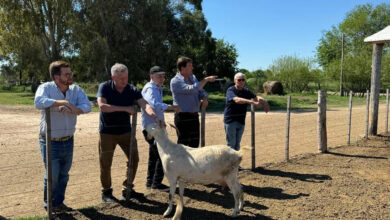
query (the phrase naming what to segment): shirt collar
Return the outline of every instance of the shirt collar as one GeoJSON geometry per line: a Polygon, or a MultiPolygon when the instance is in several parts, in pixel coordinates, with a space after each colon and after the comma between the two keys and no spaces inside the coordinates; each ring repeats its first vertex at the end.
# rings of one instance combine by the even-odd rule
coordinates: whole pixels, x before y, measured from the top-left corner
{"type": "Polygon", "coordinates": [[[149,83],[151,84],[152,88],[155,88],[160,90],[163,88],[158,86],[151,80],[149,83]]]}

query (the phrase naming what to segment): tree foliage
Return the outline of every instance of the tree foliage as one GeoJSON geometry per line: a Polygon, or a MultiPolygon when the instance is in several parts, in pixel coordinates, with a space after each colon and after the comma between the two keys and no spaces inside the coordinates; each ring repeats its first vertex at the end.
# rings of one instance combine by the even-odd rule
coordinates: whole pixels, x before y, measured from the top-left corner
{"type": "Polygon", "coordinates": [[[135,83],[148,79],[148,71],[151,66],[156,65],[162,66],[169,70],[168,78],[176,72],[176,61],[179,56],[188,56],[194,60],[194,72],[199,78],[203,78],[206,74],[215,74],[225,76],[233,76],[237,63],[237,53],[234,45],[214,38],[211,31],[207,27],[207,22],[202,11],[201,0],[186,0],[182,1],[168,0],[59,0],[37,0],[15,1],[0,0],[0,54],[2,54],[3,66],[7,66],[7,73],[18,74],[21,70],[27,78],[48,79],[48,65],[51,61],[61,59],[71,62],[72,70],[76,73],[78,81],[100,81],[108,78],[110,73],[110,67],[118,61],[128,66],[131,80],[135,83]]]}
{"type": "MultiPolygon", "coordinates": [[[[364,38],[369,36],[379,31],[390,24],[390,5],[383,3],[374,8],[371,4],[361,5],[354,8],[351,12],[347,13],[346,17],[338,26],[333,26],[331,30],[324,32],[317,49],[318,62],[322,67],[328,79],[336,81],[339,80],[340,72],[342,40],[341,35],[344,34],[344,44],[343,83],[345,89],[356,91],[364,91],[369,88],[370,84],[371,63],[372,55],[372,45],[364,43],[364,38]]],[[[389,74],[385,73],[382,76],[382,83],[389,84],[390,81],[389,74]]],[[[389,69],[390,63],[382,62],[382,69],[389,69]]],[[[385,46],[384,55],[384,61],[388,55],[388,46],[385,46]]]]}
{"type": "Polygon", "coordinates": [[[313,65],[315,61],[308,59],[301,59],[295,56],[282,56],[274,61],[270,68],[270,74],[268,80],[277,80],[282,83],[284,88],[290,91],[297,91],[301,92],[305,90],[309,90],[309,83],[316,82],[318,77],[314,74],[318,74],[318,70],[314,71],[313,65]]]}

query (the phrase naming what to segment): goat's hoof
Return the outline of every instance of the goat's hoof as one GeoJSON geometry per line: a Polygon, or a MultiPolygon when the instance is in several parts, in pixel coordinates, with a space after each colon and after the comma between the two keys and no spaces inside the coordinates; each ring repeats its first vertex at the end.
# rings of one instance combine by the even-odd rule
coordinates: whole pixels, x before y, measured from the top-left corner
{"type": "Polygon", "coordinates": [[[230,216],[234,218],[235,217],[237,217],[238,212],[234,211],[232,215],[230,216]]]}
{"type": "Polygon", "coordinates": [[[170,214],[171,210],[166,210],[163,215],[163,217],[166,217],[170,214]]]}
{"type": "Polygon", "coordinates": [[[244,203],[243,201],[239,206],[239,211],[241,211],[243,209],[244,203]]]}

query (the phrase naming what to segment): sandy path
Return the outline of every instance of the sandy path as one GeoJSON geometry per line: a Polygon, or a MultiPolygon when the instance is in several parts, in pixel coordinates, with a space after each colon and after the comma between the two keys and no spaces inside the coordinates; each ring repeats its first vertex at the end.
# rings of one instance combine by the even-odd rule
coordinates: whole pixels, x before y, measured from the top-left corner
{"type": "MultiPolygon", "coordinates": [[[[39,112],[30,107],[0,106],[0,126],[2,130],[0,134],[0,174],[0,216],[8,217],[18,217],[40,215],[45,214],[42,204],[42,179],[44,171],[38,143],[38,129],[40,117],[39,112]]],[[[74,161],[70,176],[65,202],[70,206],[76,208],[96,205],[100,203],[101,196],[100,191],[99,170],[97,146],[98,138],[98,113],[91,113],[79,116],[75,138],[74,161]]],[[[268,114],[256,113],[256,166],[284,160],[286,112],[274,112],[268,114]]],[[[306,153],[317,152],[317,147],[316,112],[293,112],[291,115],[290,156],[306,153]]],[[[328,146],[336,146],[346,144],[347,138],[347,109],[330,109],[327,113],[328,146]]],[[[219,144],[226,144],[222,120],[222,114],[207,114],[206,125],[206,145],[219,144]]],[[[148,147],[140,131],[140,125],[138,124],[137,135],[140,158],[139,167],[135,181],[135,187],[137,191],[145,192],[146,168],[148,156],[148,147]]],[[[121,149],[116,149],[112,170],[114,195],[119,197],[121,187],[120,185],[125,176],[125,157],[121,149]]],[[[352,142],[361,138],[365,131],[365,107],[354,107],[352,122],[352,142]]],[[[248,114],[246,128],[242,142],[244,153],[243,167],[249,168],[251,164],[250,149],[250,114],[248,114]]],[[[384,132],[384,123],[385,107],[382,103],[380,107],[378,133],[384,132]]],[[[168,129],[168,133],[172,140],[177,140],[173,129],[168,129]]],[[[169,113],[165,117],[168,122],[173,122],[173,114],[169,113]]]]}

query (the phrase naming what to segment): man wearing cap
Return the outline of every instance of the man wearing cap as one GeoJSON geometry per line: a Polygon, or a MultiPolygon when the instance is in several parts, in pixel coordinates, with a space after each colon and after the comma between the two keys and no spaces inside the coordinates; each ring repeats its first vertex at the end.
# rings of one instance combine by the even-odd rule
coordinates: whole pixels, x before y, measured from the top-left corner
{"type": "Polygon", "coordinates": [[[269,110],[268,102],[264,98],[257,96],[247,88],[244,88],[245,84],[245,75],[239,72],[235,74],[234,79],[234,86],[229,87],[226,93],[226,106],[224,112],[224,126],[225,128],[227,145],[236,150],[240,150],[240,142],[244,131],[245,125],[245,121],[247,109],[248,104],[254,104],[258,108],[263,107],[266,114],[269,110]]]}
{"type": "MultiPolygon", "coordinates": [[[[164,173],[161,161],[156,144],[154,138],[149,135],[145,129],[150,124],[155,121],[142,110],[141,117],[141,125],[145,139],[149,145],[149,155],[147,177],[146,181],[146,185],[147,189],[153,189],[163,191],[167,191],[170,189],[166,185],[162,184],[164,173]]],[[[150,82],[146,83],[142,91],[142,96],[154,110],[157,116],[160,121],[164,121],[164,110],[172,110],[176,112],[176,113],[180,112],[180,108],[178,106],[174,106],[163,103],[163,89],[162,87],[165,80],[165,72],[162,68],[158,66],[154,66],[149,70],[150,78],[150,82]]]]}
{"type": "MultiPolygon", "coordinates": [[[[100,178],[102,186],[102,203],[115,202],[118,200],[112,194],[113,191],[111,181],[111,168],[114,152],[116,145],[120,146],[129,160],[129,155],[130,141],[133,141],[134,148],[130,149],[133,163],[126,169],[132,169],[132,175],[129,180],[134,181],[138,165],[139,159],[136,139],[131,140],[131,135],[130,114],[136,114],[134,107],[135,101],[152,120],[158,121],[156,114],[149,104],[143,99],[141,93],[138,88],[128,83],[128,68],[122,64],[117,63],[111,67],[111,74],[112,80],[107,81],[100,84],[97,95],[97,101],[100,109],[99,138],[99,146],[98,144],[100,167],[100,178]]],[[[127,178],[123,181],[122,199],[124,200],[126,197],[127,178]]],[[[143,198],[143,194],[136,192],[132,188],[130,197],[143,198]]],[[[131,187],[134,187],[131,182],[131,187]]]]}
{"type": "Polygon", "coordinates": [[[199,118],[198,113],[200,105],[202,105],[202,109],[206,109],[208,105],[208,99],[207,101],[208,94],[202,88],[209,82],[214,82],[217,76],[208,76],[199,82],[193,74],[193,69],[192,60],[187,57],[180,57],[177,61],[177,66],[178,72],[175,77],[171,79],[170,86],[173,98],[173,105],[177,105],[181,108],[181,113],[175,113],[174,120],[176,128],[177,127],[178,143],[195,148],[199,146],[200,133],[199,118]]]}
{"type": "Polygon", "coordinates": [[[73,156],[75,126],[77,121],[77,115],[90,112],[91,106],[87,96],[79,86],[73,84],[72,72],[69,64],[63,61],[55,61],[50,64],[49,69],[50,75],[53,81],[40,85],[36,92],[34,103],[36,108],[41,110],[40,134],[39,137],[40,148],[45,166],[44,185],[44,208],[47,209],[47,177],[46,154],[46,115],[45,108],[50,108],[51,128],[51,145],[52,183],[52,206],[54,212],[65,211],[71,210],[63,202],[65,198],[65,193],[69,177],[69,172],[71,168],[73,156]]]}

